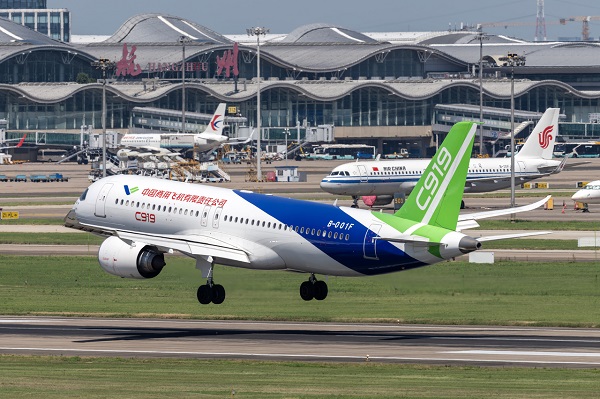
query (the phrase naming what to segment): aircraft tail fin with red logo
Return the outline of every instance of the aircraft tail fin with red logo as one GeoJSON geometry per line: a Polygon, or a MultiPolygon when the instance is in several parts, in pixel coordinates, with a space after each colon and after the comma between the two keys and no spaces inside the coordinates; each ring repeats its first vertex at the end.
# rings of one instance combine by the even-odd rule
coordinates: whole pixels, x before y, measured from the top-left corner
{"type": "Polygon", "coordinates": [[[226,110],[226,103],[219,103],[219,104],[208,125],[203,133],[209,133],[219,135],[223,135],[224,121],[225,114],[226,110]]]}
{"type": "Polygon", "coordinates": [[[555,141],[558,134],[558,121],[560,110],[559,108],[548,108],[534,128],[531,134],[519,152],[515,156],[515,158],[525,159],[526,158],[533,158],[552,159],[555,141]]]}
{"type": "Polygon", "coordinates": [[[16,146],[16,148],[20,148],[23,144],[25,141],[27,133],[26,135],[26,132],[16,146]]]}

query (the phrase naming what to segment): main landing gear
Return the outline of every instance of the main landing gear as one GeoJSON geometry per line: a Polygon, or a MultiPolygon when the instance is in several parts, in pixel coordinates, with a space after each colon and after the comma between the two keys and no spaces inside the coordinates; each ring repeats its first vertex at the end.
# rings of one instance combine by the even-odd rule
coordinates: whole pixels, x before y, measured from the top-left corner
{"type": "Polygon", "coordinates": [[[197,298],[199,302],[204,305],[212,302],[214,304],[220,304],[224,301],[226,296],[224,287],[218,284],[214,284],[213,277],[213,268],[211,265],[209,272],[206,284],[198,287],[197,294],[197,298]]]}
{"type": "Polygon", "coordinates": [[[324,300],[327,296],[328,292],[328,288],[326,282],[317,280],[314,274],[311,274],[309,280],[302,283],[300,287],[300,295],[303,300],[308,301],[313,299],[320,300],[324,300]]]}

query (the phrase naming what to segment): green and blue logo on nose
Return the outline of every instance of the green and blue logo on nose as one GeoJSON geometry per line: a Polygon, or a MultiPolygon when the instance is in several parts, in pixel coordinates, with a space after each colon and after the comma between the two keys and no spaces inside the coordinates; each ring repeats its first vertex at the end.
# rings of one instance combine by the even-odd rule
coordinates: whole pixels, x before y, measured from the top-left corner
{"type": "Polygon", "coordinates": [[[136,187],[129,188],[129,186],[128,185],[124,185],[124,188],[126,195],[129,195],[134,193],[140,189],[136,186],[136,187]]]}

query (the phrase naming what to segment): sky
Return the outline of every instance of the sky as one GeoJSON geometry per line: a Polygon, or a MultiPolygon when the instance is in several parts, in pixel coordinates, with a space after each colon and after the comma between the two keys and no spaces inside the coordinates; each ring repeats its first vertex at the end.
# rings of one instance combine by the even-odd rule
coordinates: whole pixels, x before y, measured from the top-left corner
{"type": "MultiPolygon", "coordinates": [[[[244,34],[247,27],[258,26],[269,28],[271,33],[288,33],[300,26],[313,23],[326,23],[361,32],[432,31],[441,31],[458,28],[463,24],[474,25],[481,23],[523,23],[525,26],[485,27],[484,32],[492,34],[502,34],[527,40],[534,40],[536,28],[537,0],[506,0],[502,1],[478,0],[423,0],[416,3],[399,0],[287,0],[218,1],[184,0],[167,1],[163,0],[48,0],[48,8],[68,8],[71,12],[73,35],[112,35],[129,17],[144,13],[163,13],[185,18],[222,34],[244,34]]],[[[592,16],[598,19],[589,23],[591,37],[598,40],[600,36],[600,0],[545,0],[545,15],[547,40],[555,40],[559,37],[581,37],[582,22],[568,22],[564,25],[559,24],[559,19],[575,16],[592,16]]]]}

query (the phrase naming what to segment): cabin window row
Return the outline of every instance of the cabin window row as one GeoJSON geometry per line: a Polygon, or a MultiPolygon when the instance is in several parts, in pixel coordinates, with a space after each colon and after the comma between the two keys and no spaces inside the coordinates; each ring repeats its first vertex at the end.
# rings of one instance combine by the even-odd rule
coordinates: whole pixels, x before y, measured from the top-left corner
{"type": "Polygon", "coordinates": [[[226,216],[222,219],[226,222],[237,223],[266,228],[270,228],[282,230],[293,231],[302,235],[310,235],[320,237],[324,237],[349,241],[350,237],[349,234],[345,234],[336,232],[300,226],[290,226],[279,223],[274,223],[240,217],[226,216]]]}
{"type": "MultiPolygon", "coordinates": [[[[190,210],[171,206],[146,203],[126,200],[120,199],[116,199],[114,204],[128,207],[137,208],[149,211],[153,211],[170,213],[182,215],[187,216],[187,215],[199,217],[201,211],[196,210],[194,215],[194,210],[190,210]]],[[[208,211],[204,211],[202,216],[206,218],[208,214],[208,211]]]]}
{"type": "MultiPolygon", "coordinates": [[[[345,234],[336,232],[300,226],[289,226],[281,223],[269,222],[246,218],[229,216],[225,215],[223,221],[228,222],[237,223],[266,228],[270,228],[282,230],[294,231],[302,235],[307,235],[330,238],[349,241],[349,234],[345,234]]],[[[121,199],[116,198],[115,204],[127,207],[137,208],[145,210],[160,211],[169,213],[194,216],[198,217],[201,214],[199,210],[191,210],[164,205],[160,205],[121,199]]],[[[208,210],[205,210],[202,215],[203,219],[208,216],[208,210]]],[[[219,215],[215,215],[216,220],[219,215]]]]}

